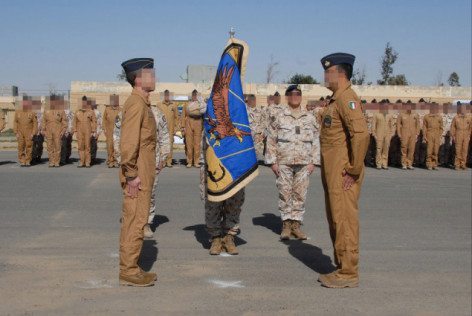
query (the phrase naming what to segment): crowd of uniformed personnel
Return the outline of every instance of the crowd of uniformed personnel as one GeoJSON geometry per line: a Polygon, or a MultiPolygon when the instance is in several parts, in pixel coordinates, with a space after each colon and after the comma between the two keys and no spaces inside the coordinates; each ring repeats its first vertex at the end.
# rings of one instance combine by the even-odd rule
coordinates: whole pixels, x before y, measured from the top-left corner
{"type": "MultiPolygon", "coordinates": [[[[396,106],[395,114],[389,101],[374,102],[374,114],[369,114],[364,103],[353,90],[350,84],[354,55],[338,53],[323,57],[321,62],[324,69],[326,87],[334,93],[316,103],[302,107],[302,86],[290,85],[285,92],[286,104],[282,104],[280,92],[267,97],[266,106],[258,105],[255,95],[246,95],[246,107],[256,154],[261,163],[269,166],[275,175],[279,198],[278,206],[282,221],[281,240],[295,239],[304,240],[308,238],[302,228],[309,177],[317,166],[321,166],[321,175],[325,196],[326,212],[333,246],[336,269],[333,273],[320,275],[319,280],[324,286],[338,288],[358,286],[359,235],[358,202],[364,175],[364,165],[371,165],[379,169],[388,169],[389,165],[400,166],[405,170],[424,165],[428,170],[437,170],[439,165],[450,166],[452,162],[456,170],[466,169],[472,130],[471,105],[457,104],[455,116],[449,113],[438,114],[438,104],[429,104],[430,112],[423,116],[415,112],[415,105],[410,102],[396,106]]],[[[78,167],[90,167],[96,156],[98,136],[103,132],[106,138],[107,159],[106,163],[109,168],[120,168],[120,180],[123,190],[123,207],[121,220],[120,255],[120,284],[140,286],[153,285],[157,274],[142,271],[137,264],[143,237],[152,237],[153,233],[150,227],[155,215],[158,175],[162,169],[173,165],[172,149],[175,134],[185,138],[186,167],[201,167],[203,122],[206,105],[201,95],[194,89],[189,103],[180,111],[171,99],[169,90],[165,90],[163,101],[152,107],[148,96],[155,88],[153,60],[145,58],[126,61],[122,65],[134,90],[121,108],[118,95],[111,95],[103,115],[97,108],[96,101],[83,95],[81,107],[73,114],[62,96],[52,95],[46,99],[47,110],[42,113],[37,99],[25,96],[14,117],[14,129],[18,142],[18,159],[21,166],[27,166],[41,158],[42,144],[46,139],[50,167],[57,167],[68,162],[71,154],[72,136],[76,137],[79,156],[78,167]]],[[[212,239],[210,254],[218,254],[223,250],[232,255],[239,254],[233,239],[239,231],[239,217],[245,196],[244,189],[222,203],[205,203],[205,222],[212,239]]],[[[0,132],[5,126],[5,116],[0,114],[0,132]]]]}

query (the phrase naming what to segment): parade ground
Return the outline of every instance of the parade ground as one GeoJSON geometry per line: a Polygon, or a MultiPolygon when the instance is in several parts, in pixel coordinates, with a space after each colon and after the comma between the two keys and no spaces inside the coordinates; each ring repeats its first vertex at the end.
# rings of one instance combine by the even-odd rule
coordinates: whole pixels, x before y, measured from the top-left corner
{"type": "MultiPolygon", "coordinates": [[[[385,171],[367,168],[360,204],[361,238],[359,288],[338,290],[321,287],[317,280],[319,274],[333,271],[332,249],[324,207],[324,197],[319,168],[312,174],[303,229],[310,236],[307,241],[279,242],[279,234],[281,225],[277,208],[278,195],[273,174],[269,168],[261,167],[259,176],[246,189],[246,199],[241,216],[241,233],[237,239],[240,255],[208,255],[209,243],[204,224],[204,211],[199,192],[199,170],[181,165],[165,169],[159,177],[157,228],[153,238],[144,242],[141,265],[143,269],[158,273],[158,281],[153,288],[118,287],[118,245],[120,228],[121,192],[118,181],[118,169],[108,169],[104,163],[105,153],[99,152],[100,164],[88,169],[77,169],[76,163],[57,168],[48,168],[47,162],[28,168],[20,168],[15,151],[2,151],[0,159],[0,315],[471,315],[471,169],[462,172],[442,168],[438,171],[389,169],[385,171]]],[[[183,153],[177,153],[175,158],[183,158],[183,153]]]]}

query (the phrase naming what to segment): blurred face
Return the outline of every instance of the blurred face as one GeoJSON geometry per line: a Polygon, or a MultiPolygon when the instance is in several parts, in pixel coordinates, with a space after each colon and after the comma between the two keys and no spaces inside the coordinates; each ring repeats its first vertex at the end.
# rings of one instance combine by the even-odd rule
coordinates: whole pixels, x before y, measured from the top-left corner
{"type": "Polygon", "coordinates": [[[465,108],[465,106],[461,105],[459,106],[457,106],[457,113],[460,114],[464,114],[466,113],[465,108]]]}
{"type": "Polygon", "coordinates": [[[324,83],[325,87],[333,91],[337,89],[341,78],[345,78],[345,74],[342,72],[340,72],[336,66],[332,66],[325,70],[324,75],[324,83]]]}
{"type": "Polygon", "coordinates": [[[139,73],[135,80],[135,86],[142,88],[143,90],[147,92],[151,92],[155,90],[155,82],[156,84],[155,75],[155,70],[153,69],[142,69],[139,73]]]}
{"type": "Polygon", "coordinates": [[[405,109],[407,113],[411,112],[412,108],[413,107],[409,104],[406,104],[405,107],[405,109]]]}
{"type": "Polygon", "coordinates": [[[247,104],[249,105],[247,106],[254,107],[256,106],[256,98],[248,98],[247,104]]]}
{"type": "Polygon", "coordinates": [[[301,92],[297,90],[293,90],[286,96],[287,102],[291,107],[296,107],[300,106],[302,100],[302,96],[301,92]]]}
{"type": "Polygon", "coordinates": [[[165,92],[164,95],[164,100],[167,102],[171,101],[170,100],[170,93],[169,92],[165,92]]]}
{"type": "Polygon", "coordinates": [[[22,102],[22,106],[24,111],[30,111],[32,108],[32,100],[23,100],[22,102]]]}
{"type": "Polygon", "coordinates": [[[438,113],[438,109],[437,105],[431,105],[430,112],[432,114],[436,114],[438,113]]]}
{"type": "Polygon", "coordinates": [[[281,100],[281,96],[280,95],[278,96],[274,96],[274,103],[278,105],[279,103],[280,105],[281,100]]]}
{"type": "Polygon", "coordinates": [[[274,97],[272,96],[268,96],[267,99],[267,103],[268,105],[273,104],[274,100],[274,97]]]}
{"type": "Polygon", "coordinates": [[[197,93],[192,93],[192,101],[196,101],[197,99],[197,93]]]}

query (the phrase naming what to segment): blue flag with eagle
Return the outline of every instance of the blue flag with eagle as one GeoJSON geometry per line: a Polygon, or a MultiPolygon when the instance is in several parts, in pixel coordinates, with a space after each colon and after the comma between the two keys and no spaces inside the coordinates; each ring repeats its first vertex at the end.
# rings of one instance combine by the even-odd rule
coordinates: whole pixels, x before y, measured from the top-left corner
{"type": "Polygon", "coordinates": [[[257,176],[258,172],[257,160],[243,94],[241,75],[244,71],[248,52],[248,48],[245,42],[231,38],[221,57],[210,97],[207,103],[207,109],[204,115],[204,140],[207,148],[205,153],[206,169],[207,196],[209,201],[218,202],[228,199],[244,187],[257,176]]]}

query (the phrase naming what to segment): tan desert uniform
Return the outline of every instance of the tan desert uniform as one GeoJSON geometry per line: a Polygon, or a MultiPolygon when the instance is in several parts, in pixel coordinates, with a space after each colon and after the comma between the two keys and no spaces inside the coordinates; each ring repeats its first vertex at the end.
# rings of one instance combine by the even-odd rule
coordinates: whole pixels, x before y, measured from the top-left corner
{"type": "Polygon", "coordinates": [[[4,112],[0,110],[0,133],[4,129],[6,125],[5,114],[4,112]]]}
{"type": "Polygon", "coordinates": [[[280,175],[276,178],[276,184],[279,191],[279,200],[278,204],[282,221],[289,220],[302,222],[305,211],[305,206],[307,190],[309,185],[309,175],[307,167],[308,164],[315,164],[316,148],[313,144],[315,135],[316,125],[316,120],[312,112],[301,109],[295,112],[288,107],[290,106],[286,106],[277,111],[270,111],[270,122],[268,130],[267,145],[267,150],[265,156],[265,162],[270,165],[278,163],[280,175]]]}
{"type": "Polygon", "coordinates": [[[417,137],[419,133],[420,127],[419,118],[416,114],[410,113],[402,113],[398,115],[397,122],[397,133],[401,141],[402,165],[403,168],[407,167],[412,167],[413,163],[415,148],[417,137]]]}
{"type": "Polygon", "coordinates": [[[120,106],[113,107],[115,106],[107,106],[104,112],[103,119],[103,125],[106,138],[107,152],[108,156],[107,161],[107,166],[114,166],[118,164],[115,154],[113,139],[113,135],[115,124],[116,118],[121,110],[120,106]]]}
{"type": "Polygon", "coordinates": [[[463,168],[461,169],[466,169],[466,165],[467,159],[468,149],[471,133],[472,124],[472,120],[470,116],[463,114],[457,114],[454,118],[451,124],[451,128],[450,130],[452,138],[453,136],[455,147],[455,160],[454,164],[456,169],[463,168]]]}
{"type": "Polygon", "coordinates": [[[15,134],[17,135],[18,147],[18,158],[21,165],[30,165],[32,158],[32,154],[33,136],[37,133],[38,125],[36,114],[32,111],[27,111],[19,110],[15,112],[13,129],[15,134]]]}
{"type": "Polygon", "coordinates": [[[167,123],[169,138],[170,148],[170,152],[167,156],[167,162],[166,160],[167,165],[171,165],[173,156],[173,148],[175,129],[178,119],[178,115],[176,105],[172,102],[168,102],[164,101],[157,104],[157,107],[164,113],[167,123]]]}
{"type": "Polygon", "coordinates": [[[46,136],[47,146],[49,161],[49,166],[59,166],[60,162],[61,152],[61,140],[62,136],[66,133],[68,125],[66,115],[64,110],[48,110],[43,114],[42,123],[42,129],[46,136]]]}
{"type": "Polygon", "coordinates": [[[391,141],[394,131],[394,127],[393,116],[389,114],[377,113],[373,116],[372,123],[372,134],[376,141],[376,168],[388,168],[388,159],[389,149],[391,141]]]}
{"type": "Polygon", "coordinates": [[[156,122],[150,107],[150,103],[134,91],[124,104],[122,115],[120,143],[121,164],[120,181],[123,191],[123,199],[122,218],[120,238],[120,275],[131,276],[142,272],[137,263],[142,247],[144,234],[143,229],[147,223],[149,214],[151,193],[155,176],[156,154],[156,122]],[[126,193],[126,180],[139,177],[141,181],[141,187],[136,198],[129,197],[126,193]]]}
{"type": "Polygon", "coordinates": [[[90,166],[91,160],[91,141],[92,133],[96,131],[97,128],[96,117],[93,110],[87,109],[81,109],[76,112],[74,116],[73,127],[74,133],[76,133],[77,143],[79,155],[79,166],[90,166]]]}
{"type": "Polygon", "coordinates": [[[182,119],[184,123],[185,129],[185,140],[187,160],[187,164],[198,165],[200,160],[201,144],[203,127],[203,123],[202,114],[200,114],[199,107],[200,101],[190,101],[184,108],[184,114],[182,119]]]}
{"type": "Polygon", "coordinates": [[[340,87],[332,97],[327,108],[323,113],[320,137],[321,149],[321,165],[322,181],[325,193],[326,212],[330,230],[330,234],[334,249],[334,257],[337,268],[336,275],[341,278],[350,279],[358,279],[359,245],[359,215],[358,203],[364,176],[364,161],[369,144],[369,136],[365,119],[361,109],[361,101],[351,87],[351,83],[344,87],[340,87]],[[343,171],[358,178],[349,190],[343,190],[343,171]]]}
{"type": "Polygon", "coordinates": [[[427,150],[426,165],[428,169],[437,168],[438,166],[438,161],[439,147],[440,147],[443,130],[443,120],[441,114],[426,114],[423,119],[423,136],[427,143],[427,150]]]}

